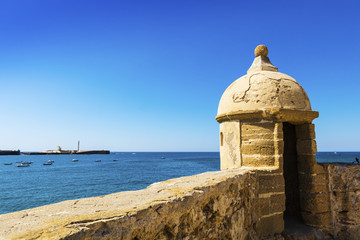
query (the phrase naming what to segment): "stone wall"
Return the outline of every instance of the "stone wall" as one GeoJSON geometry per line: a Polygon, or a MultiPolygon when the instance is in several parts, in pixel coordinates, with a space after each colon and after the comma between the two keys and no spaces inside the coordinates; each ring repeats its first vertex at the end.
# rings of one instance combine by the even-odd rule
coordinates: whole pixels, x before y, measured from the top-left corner
{"type": "Polygon", "coordinates": [[[327,235],[332,238],[339,239],[360,239],[360,166],[351,164],[341,163],[316,163],[315,157],[308,155],[298,156],[305,161],[298,163],[299,169],[300,187],[302,216],[306,224],[322,230],[327,235]]]}
{"type": "Polygon", "coordinates": [[[322,165],[317,164],[315,156],[317,149],[315,140],[315,132],[313,124],[296,125],[297,148],[298,160],[298,171],[300,195],[300,201],[302,213],[301,214],[306,224],[323,229],[327,229],[331,227],[331,218],[330,197],[330,191],[328,185],[328,175],[326,170],[322,165]]]}
{"type": "Polygon", "coordinates": [[[210,172],[192,176],[179,178],[153,184],[144,190],[117,193],[104,196],[67,201],[8,214],[0,215],[0,239],[145,239],[257,239],[272,238],[284,229],[283,215],[284,207],[283,178],[277,171],[265,170],[236,169],[218,172],[210,172]]]}
{"type": "Polygon", "coordinates": [[[244,167],[260,168],[263,167],[278,167],[282,164],[283,144],[282,123],[264,120],[236,120],[234,121],[225,121],[220,124],[220,146],[221,170],[244,167]]]}
{"type": "Polygon", "coordinates": [[[281,161],[282,164],[283,142],[282,123],[272,122],[274,121],[259,120],[261,121],[241,121],[241,144],[242,162],[242,166],[253,167],[255,168],[260,167],[279,167],[281,161]]]}
{"type": "Polygon", "coordinates": [[[314,155],[316,151],[315,132],[313,124],[302,124],[296,126],[298,165],[300,200],[303,220],[309,225],[316,227],[324,231],[328,235],[338,239],[360,239],[360,166],[356,165],[340,163],[317,163],[314,155]]]}
{"type": "Polygon", "coordinates": [[[360,166],[356,165],[340,163],[331,164],[327,163],[328,164],[322,164],[327,170],[328,174],[330,194],[330,204],[333,226],[332,234],[338,238],[343,239],[360,239],[360,166]]]}

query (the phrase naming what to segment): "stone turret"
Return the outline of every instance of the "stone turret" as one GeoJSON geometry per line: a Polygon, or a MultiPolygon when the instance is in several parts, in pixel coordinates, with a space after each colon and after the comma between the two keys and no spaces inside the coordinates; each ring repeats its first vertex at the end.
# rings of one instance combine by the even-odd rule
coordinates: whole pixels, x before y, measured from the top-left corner
{"type": "Polygon", "coordinates": [[[283,123],[288,123],[292,125],[297,125],[306,123],[311,124],[312,120],[318,116],[318,112],[312,111],[309,99],[305,91],[297,81],[288,75],[278,72],[278,69],[272,64],[267,56],[268,52],[267,46],[259,45],[255,50],[255,58],[246,75],[238,79],[229,86],[222,95],[219,105],[216,119],[220,124],[220,139],[221,169],[238,168],[244,166],[256,167],[271,166],[279,166],[283,148],[282,129],[283,123]]]}
{"type": "MultiPolygon", "coordinates": [[[[312,226],[328,226],[330,222],[329,192],[324,168],[318,165],[315,159],[316,147],[314,126],[311,121],[318,117],[318,112],[312,111],[309,99],[304,89],[295,79],[283,73],[278,72],[278,68],[273,65],[267,56],[269,51],[265,45],[259,45],[255,50],[255,58],[246,75],[236,80],[226,89],[221,98],[216,119],[220,124],[220,146],[221,170],[247,167],[260,171],[264,174],[259,180],[262,189],[262,194],[259,198],[259,203],[276,201],[278,205],[283,207],[276,210],[270,210],[271,214],[265,212],[260,222],[275,222],[281,226],[282,216],[298,219],[312,226]]],[[[269,205],[265,204],[263,209],[269,209],[269,205]]]]}

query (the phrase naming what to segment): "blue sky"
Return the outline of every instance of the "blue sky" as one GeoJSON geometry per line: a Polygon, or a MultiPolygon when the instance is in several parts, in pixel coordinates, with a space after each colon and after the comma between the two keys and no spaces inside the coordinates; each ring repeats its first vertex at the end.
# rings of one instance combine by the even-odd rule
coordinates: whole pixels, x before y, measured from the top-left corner
{"type": "Polygon", "coordinates": [[[13,0],[0,2],[0,102],[1,106],[0,129],[0,149],[19,149],[26,151],[54,149],[59,145],[66,149],[75,149],[80,139],[82,149],[109,149],[115,151],[218,151],[218,124],[215,120],[219,100],[227,86],[246,73],[254,58],[253,51],[258,44],[266,44],[269,49],[269,56],[273,64],[282,72],[294,77],[308,93],[313,109],[321,113],[315,124],[319,151],[360,151],[360,135],[360,75],[359,71],[360,39],[360,18],[358,1],[206,1],[125,1],[13,0]]]}

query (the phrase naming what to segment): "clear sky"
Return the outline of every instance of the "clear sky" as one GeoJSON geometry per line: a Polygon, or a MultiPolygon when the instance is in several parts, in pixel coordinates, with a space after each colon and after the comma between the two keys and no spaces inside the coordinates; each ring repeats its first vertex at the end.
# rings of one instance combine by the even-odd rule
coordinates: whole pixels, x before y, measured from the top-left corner
{"type": "Polygon", "coordinates": [[[219,151],[218,124],[215,120],[219,100],[227,86],[246,73],[254,58],[253,51],[258,44],[268,45],[270,61],[282,72],[294,77],[308,93],[313,109],[321,113],[315,124],[319,151],[360,151],[360,61],[360,5],[357,1],[282,1],[174,0],[170,1],[70,0],[13,0],[0,2],[0,149],[18,149],[25,151],[55,149],[59,144],[64,149],[75,149],[80,139],[82,149],[109,149],[115,151],[219,151]]]}

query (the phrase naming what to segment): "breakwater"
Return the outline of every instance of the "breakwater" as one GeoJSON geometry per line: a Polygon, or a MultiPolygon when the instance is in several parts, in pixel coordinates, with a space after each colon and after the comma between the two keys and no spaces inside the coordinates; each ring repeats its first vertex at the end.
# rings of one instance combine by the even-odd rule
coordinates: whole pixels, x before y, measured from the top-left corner
{"type": "Polygon", "coordinates": [[[80,151],[74,150],[60,150],[62,151],[50,150],[52,151],[38,152],[24,152],[21,154],[28,155],[52,155],[69,154],[110,154],[110,151],[108,150],[84,150],[80,151]]]}
{"type": "Polygon", "coordinates": [[[0,155],[20,155],[20,150],[0,150],[0,155]]]}

